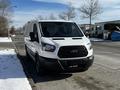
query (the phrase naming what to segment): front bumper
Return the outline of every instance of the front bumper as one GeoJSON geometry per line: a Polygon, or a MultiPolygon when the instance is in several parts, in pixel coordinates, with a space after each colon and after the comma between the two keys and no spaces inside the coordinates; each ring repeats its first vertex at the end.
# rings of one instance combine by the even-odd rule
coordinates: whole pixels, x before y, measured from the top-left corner
{"type": "Polygon", "coordinates": [[[40,62],[43,68],[47,70],[54,70],[54,71],[58,70],[56,71],[61,70],[66,70],[74,68],[88,68],[92,65],[94,60],[94,56],[93,56],[86,58],[82,59],[72,60],[60,60],[48,58],[42,57],[40,57],[40,62]]]}

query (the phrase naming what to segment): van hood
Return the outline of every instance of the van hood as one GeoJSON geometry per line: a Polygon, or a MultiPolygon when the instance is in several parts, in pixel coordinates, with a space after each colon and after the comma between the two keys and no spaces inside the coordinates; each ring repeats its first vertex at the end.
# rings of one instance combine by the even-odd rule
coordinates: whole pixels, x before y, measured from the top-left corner
{"type": "Polygon", "coordinates": [[[68,38],[64,38],[64,40],[53,40],[53,42],[61,46],[76,45],[84,45],[84,43],[83,39],[76,39],[68,38]]]}
{"type": "Polygon", "coordinates": [[[70,45],[68,46],[77,45],[84,45],[90,42],[91,41],[87,38],[86,37],[76,38],[72,37],[74,38],[71,37],[69,38],[42,38],[42,42],[43,41],[46,43],[53,44],[51,45],[63,46],[67,46],[70,45]]]}

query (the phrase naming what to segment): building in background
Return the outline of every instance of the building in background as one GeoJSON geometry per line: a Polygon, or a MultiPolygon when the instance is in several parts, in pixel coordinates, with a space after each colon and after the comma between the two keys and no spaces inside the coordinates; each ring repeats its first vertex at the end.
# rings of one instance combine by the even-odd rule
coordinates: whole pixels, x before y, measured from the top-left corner
{"type": "Polygon", "coordinates": [[[107,39],[111,39],[112,32],[117,31],[119,32],[120,30],[120,20],[115,20],[117,21],[111,21],[101,22],[95,23],[95,25],[94,36],[100,38],[107,39]]]}

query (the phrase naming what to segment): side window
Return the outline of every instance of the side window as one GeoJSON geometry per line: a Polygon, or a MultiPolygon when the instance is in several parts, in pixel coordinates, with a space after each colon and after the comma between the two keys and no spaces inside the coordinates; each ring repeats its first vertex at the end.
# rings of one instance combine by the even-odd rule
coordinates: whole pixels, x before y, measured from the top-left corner
{"type": "Polygon", "coordinates": [[[39,42],[38,33],[38,29],[36,24],[34,24],[33,27],[33,31],[35,35],[35,39],[38,43],[39,42]]]}

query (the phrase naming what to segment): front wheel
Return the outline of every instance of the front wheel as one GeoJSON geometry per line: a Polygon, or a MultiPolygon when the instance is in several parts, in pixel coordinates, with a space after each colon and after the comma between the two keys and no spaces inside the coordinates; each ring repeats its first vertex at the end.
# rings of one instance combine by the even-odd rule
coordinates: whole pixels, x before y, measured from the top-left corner
{"type": "Polygon", "coordinates": [[[36,73],[39,75],[43,75],[43,69],[41,65],[39,56],[37,54],[36,56],[36,65],[35,63],[36,73]]]}
{"type": "Polygon", "coordinates": [[[28,53],[27,46],[25,44],[25,49],[27,60],[30,60],[31,58],[29,54],[28,53]]]}

